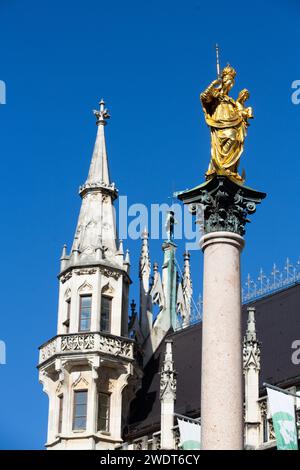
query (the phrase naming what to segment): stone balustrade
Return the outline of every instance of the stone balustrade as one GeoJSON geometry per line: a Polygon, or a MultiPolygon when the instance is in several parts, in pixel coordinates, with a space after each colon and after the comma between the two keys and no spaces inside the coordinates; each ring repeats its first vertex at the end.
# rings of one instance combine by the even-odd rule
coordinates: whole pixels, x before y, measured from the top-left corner
{"type": "Polygon", "coordinates": [[[132,360],[134,358],[134,354],[133,350],[134,342],[127,338],[111,336],[107,334],[90,332],[85,333],[58,335],[40,347],[39,360],[39,365],[56,355],[61,354],[65,355],[78,352],[98,352],[113,356],[132,360]]]}

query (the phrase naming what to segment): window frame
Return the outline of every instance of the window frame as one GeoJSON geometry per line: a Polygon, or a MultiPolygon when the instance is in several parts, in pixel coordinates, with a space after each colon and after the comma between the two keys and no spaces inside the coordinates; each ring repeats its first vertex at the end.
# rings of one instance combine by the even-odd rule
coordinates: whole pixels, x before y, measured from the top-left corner
{"type": "Polygon", "coordinates": [[[101,297],[101,302],[100,321],[100,331],[106,333],[110,333],[111,331],[111,320],[112,306],[112,302],[113,298],[112,297],[108,295],[102,294],[101,297]],[[109,301],[109,309],[108,320],[106,320],[106,321],[108,325],[106,329],[103,329],[102,326],[102,313],[103,299],[105,299],[109,301]]]}
{"type": "Polygon", "coordinates": [[[97,432],[105,433],[109,434],[110,432],[110,427],[111,407],[111,393],[107,392],[98,391],[97,398],[98,398],[97,405],[97,432]],[[100,412],[101,406],[100,407],[101,401],[101,395],[106,397],[107,399],[108,406],[107,407],[108,413],[108,417],[100,416],[100,412]],[[100,426],[100,419],[105,421],[106,424],[105,429],[101,429],[100,426]]]}
{"type": "Polygon", "coordinates": [[[81,389],[79,390],[74,390],[73,395],[73,407],[72,426],[72,431],[78,432],[82,432],[86,431],[87,427],[87,423],[88,405],[88,389],[81,389]],[[86,414],[77,416],[76,413],[76,407],[79,403],[76,403],[76,394],[80,394],[78,393],[85,393],[86,399],[85,408],[86,414]],[[83,428],[76,428],[75,426],[76,418],[85,418],[85,427],[83,428]]]}

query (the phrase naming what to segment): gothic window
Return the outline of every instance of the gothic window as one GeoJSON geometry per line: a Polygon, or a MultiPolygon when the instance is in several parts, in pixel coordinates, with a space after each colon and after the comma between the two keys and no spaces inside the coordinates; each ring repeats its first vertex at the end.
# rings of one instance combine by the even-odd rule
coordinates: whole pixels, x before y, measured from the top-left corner
{"type": "Polygon", "coordinates": [[[110,394],[108,393],[104,393],[100,392],[98,395],[98,431],[102,431],[109,432],[110,407],[110,394]]]}
{"type": "Polygon", "coordinates": [[[111,310],[112,298],[107,296],[102,295],[101,300],[101,312],[100,327],[100,331],[105,332],[110,332],[110,328],[111,310]]]}
{"type": "Polygon", "coordinates": [[[77,390],[75,391],[74,392],[74,396],[73,419],[73,430],[85,430],[86,428],[87,414],[87,394],[88,394],[87,390],[77,390]]]}
{"type": "Polygon", "coordinates": [[[79,331],[82,332],[86,331],[90,331],[91,318],[91,314],[92,296],[90,295],[84,295],[80,296],[80,305],[79,326],[79,331]]]}
{"type": "Polygon", "coordinates": [[[60,434],[62,432],[62,428],[63,410],[63,394],[62,394],[58,396],[59,402],[59,406],[58,423],[58,433],[60,434]]]}

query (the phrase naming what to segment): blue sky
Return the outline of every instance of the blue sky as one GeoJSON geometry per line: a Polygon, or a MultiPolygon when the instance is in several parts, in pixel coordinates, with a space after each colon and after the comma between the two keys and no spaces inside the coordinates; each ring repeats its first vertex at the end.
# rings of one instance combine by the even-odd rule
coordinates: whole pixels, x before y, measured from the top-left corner
{"type": "MultiPolygon", "coordinates": [[[[233,97],[245,86],[250,90],[255,117],[249,129],[242,165],[247,171],[247,185],[268,193],[268,197],[261,206],[247,230],[243,262],[243,278],[249,270],[256,277],[261,265],[268,273],[274,260],[281,266],[288,255],[295,262],[299,256],[300,141],[299,136],[300,107],[291,103],[292,82],[300,78],[298,45],[300,8],[297,1],[253,1],[246,4],[233,0],[229,3],[217,0],[211,3],[198,0],[178,1],[117,1],[87,0],[83,2],[48,0],[0,0],[1,27],[0,32],[1,55],[0,77],[7,85],[7,105],[0,105],[2,176],[1,212],[2,228],[0,235],[2,266],[1,272],[2,300],[0,338],[7,344],[7,364],[0,366],[0,449],[41,449],[46,440],[48,398],[43,393],[37,377],[38,346],[56,333],[58,261],[63,243],[71,244],[81,200],[76,192],[86,177],[96,131],[92,110],[103,95],[112,115],[106,131],[111,173],[121,195],[128,194],[129,203],[140,202],[146,204],[168,202],[172,191],[194,186],[202,182],[209,158],[209,132],[205,124],[199,102],[199,94],[215,77],[214,43],[220,43],[221,64],[231,63],[238,71],[233,97]]],[[[131,240],[124,243],[131,251],[133,285],[131,295],[137,299],[137,270],[140,242],[131,240]]],[[[201,289],[201,253],[192,252],[192,267],[195,292],[201,289]]],[[[151,259],[161,261],[161,240],[151,243],[151,259]]]]}

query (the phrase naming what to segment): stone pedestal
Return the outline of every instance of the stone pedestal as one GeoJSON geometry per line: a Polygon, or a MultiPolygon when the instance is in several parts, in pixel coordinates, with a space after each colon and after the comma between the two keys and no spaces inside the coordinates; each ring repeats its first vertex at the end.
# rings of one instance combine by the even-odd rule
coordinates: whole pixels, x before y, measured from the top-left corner
{"type": "Polygon", "coordinates": [[[242,449],[244,429],[243,415],[242,362],[241,306],[240,256],[244,243],[245,224],[249,222],[248,215],[254,213],[257,205],[267,195],[241,185],[224,176],[217,176],[198,187],[177,194],[178,198],[189,205],[192,213],[198,214],[198,222],[202,225],[204,234],[200,242],[204,255],[203,303],[202,354],[201,389],[201,449],[242,449]],[[203,214],[203,220],[199,220],[199,214],[203,214]]]}

